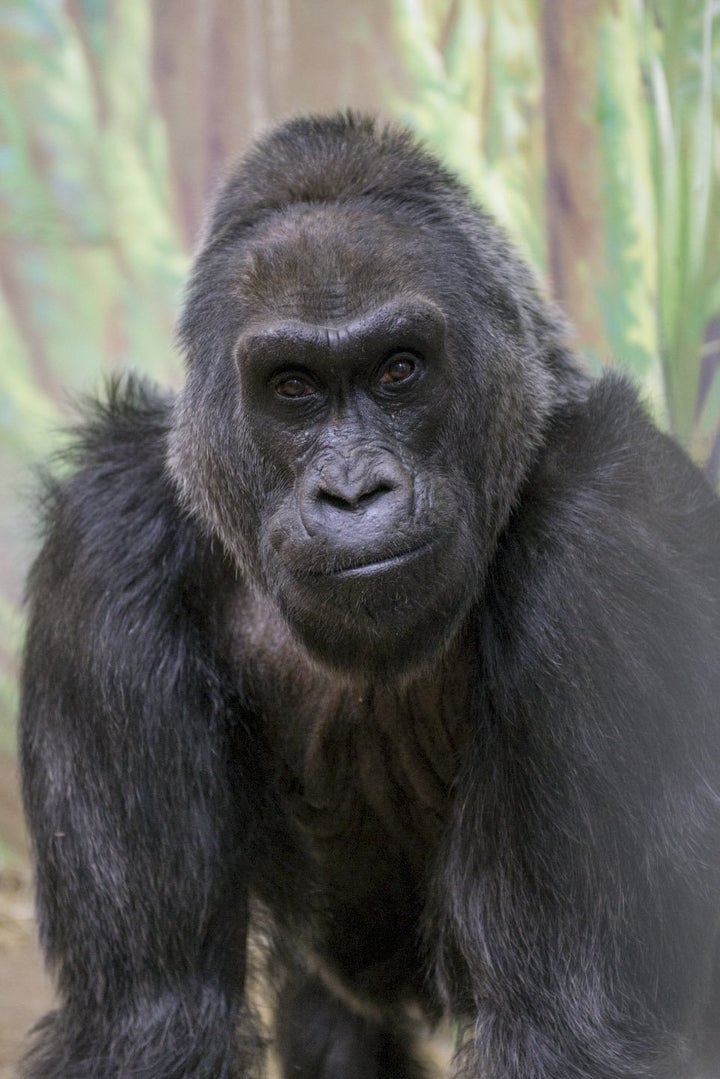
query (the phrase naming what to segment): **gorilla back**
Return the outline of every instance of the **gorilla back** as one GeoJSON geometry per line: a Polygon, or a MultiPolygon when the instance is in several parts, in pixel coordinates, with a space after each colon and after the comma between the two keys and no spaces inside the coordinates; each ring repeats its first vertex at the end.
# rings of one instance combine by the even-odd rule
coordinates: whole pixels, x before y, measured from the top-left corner
{"type": "Polygon", "coordinates": [[[25,805],[35,847],[40,937],[58,987],[59,1007],[39,1024],[21,1068],[26,1079],[235,1079],[260,1073],[264,1053],[245,993],[247,936],[259,923],[273,950],[266,964],[275,1007],[271,1036],[285,1075],[301,1079],[419,1079],[418,1018],[454,1017],[460,1031],[452,1075],[504,1079],[710,1079],[720,1075],[720,714],[720,506],[696,468],[646,417],[631,386],[613,374],[591,382],[564,342],[561,324],[506,241],[453,178],[405,133],[350,115],[290,122],[260,142],[220,192],[192,273],[181,323],[188,379],[175,400],[131,380],[115,385],[78,430],[74,474],[47,491],[47,538],[32,571],[21,729],[25,805]]]}

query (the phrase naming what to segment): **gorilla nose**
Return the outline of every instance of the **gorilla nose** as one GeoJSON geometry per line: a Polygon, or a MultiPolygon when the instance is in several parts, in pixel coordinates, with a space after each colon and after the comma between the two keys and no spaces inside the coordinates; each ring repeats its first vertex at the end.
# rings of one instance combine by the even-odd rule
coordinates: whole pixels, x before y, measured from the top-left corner
{"type": "Polygon", "coordinates": [[[310,536],[325,535],[328,539],[332,537],[348,539],[353,534],[357,541],[369,540],[371,535],[377,535],[397,525],[400,520],[407,516],[409,500],[408,485],[399,469],[390,467],[348,469],[337,466],[318,470],[314,481],[306,485],[300,499],[300,513],[305,528],[310,536]]]}

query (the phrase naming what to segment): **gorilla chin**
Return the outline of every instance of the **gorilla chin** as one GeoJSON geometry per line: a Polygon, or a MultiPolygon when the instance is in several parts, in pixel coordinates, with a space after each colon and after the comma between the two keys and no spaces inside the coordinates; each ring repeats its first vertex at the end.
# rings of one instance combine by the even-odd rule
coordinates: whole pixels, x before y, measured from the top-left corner
{"type": "Polygon", "coordinates": [[[461,574],[451,575],[453,563],[446,547],[441,556],[440,544],[426,541],[413,549],[393,555],[372,557],[373,561],[331,569],[293,574],[287,564],[279,575],[279,586],[272,593],[293,634],[315,660],[336,671],[387,684],[427,667],[451,645],[473,599],[461,574]]]}

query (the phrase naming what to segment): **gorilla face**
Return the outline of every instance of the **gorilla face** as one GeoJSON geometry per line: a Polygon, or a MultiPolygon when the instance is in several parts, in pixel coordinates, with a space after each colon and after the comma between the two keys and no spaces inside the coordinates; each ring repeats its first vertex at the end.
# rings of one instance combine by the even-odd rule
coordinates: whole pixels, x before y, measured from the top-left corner
{"type": "Polygon", "coordinates": [[[424,659],[448,639],[467,609],[472,546],[465,511],[471,495],[465,484],[454,482],[453,470],[444,453],[452,372],[446,348],[446,316],[407,269],[399,275],[394,231],[366,219],[362,243],[347,244],[347,223],[331,222],[328,214],[306,213],[282,225],[280,236],[263,236],[250,252],[241,275],[244,294],[252,304],[235,349],[244,432],[260,465],[258,551],[263,586],[274,599],[296,635],[317,658],[341,669],[380,672],[390,658],[393,671],[424,659]]]}
{"type": "Polygon", "coordinates": [[[338,669],[389,677],[424,662],[450,642],[474,599],[515,488],[537,416],[523,402],[543,399],[523,392],[527,381],[501,305],[487,305],[481,320],[469,321],[464,309],[470,290],[456,267],[463,259],[437,236],[432,244],[401,215],[363,206],[294,206],[253,230],[246,242],[214,251],[211,303],[192,319],[194,356],[171,440],[170,465],[192,511],[208,521],[254,586],[272,598],[296,636],[316,658],[338,669]],[[509,408],[518,419],[510,428],[503,417],[509,408]],[[507,427],[500,439],[491,438],[498,422],[507,427]],[[517,367],[516,380],[506,378],[510,367],[517,367]]]}
{"type": "Polygon", "coordinates": [[[465,611],[467,600],[466,577],[471,551],[467,529],[458,525],[462,498],[438,463],[430,468],[447,373],[442,313],[430,303],[416,300],[412,306],[392,301],[353,320],[327,325],[290,320],[255,328],[241,339],[239,351],[242,387],[251,439],[274,476],[282,477],[260,520],[259,545],[264,582],[299,637],[317,657],[344,668],[376,669],[384,664],[388,648],[406,664],[436,649],[465,611]]]}

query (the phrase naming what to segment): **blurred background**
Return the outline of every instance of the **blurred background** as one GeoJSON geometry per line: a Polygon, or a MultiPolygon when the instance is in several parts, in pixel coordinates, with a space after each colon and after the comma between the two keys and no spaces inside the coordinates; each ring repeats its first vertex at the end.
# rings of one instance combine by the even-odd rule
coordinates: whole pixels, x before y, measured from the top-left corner
{"type": "Polygon", "coordinates": [[[659,422],[677,436],[717,485],[720,468],[720,0],[249,0],[0,0],[0,678],[0,1018],[0,1076],[27,1021],[40,1011],[44,990],[33,958],[26,844],[18,804],[14,751],[18,654],[22,637],[22,582],[36,542],[32,523],[33,467],[62,445],[74,398],[97,389],[108,372],[128,366],[175,385],[183,373],[173,347],[173,329],[190,256],[202,226],[204,207],[229,163],[271,122],[292,114],[357,106],[406,122],[458,173],[503,225],[571,319],[575,341],[590,365],[619,364],[636,378],[659,422]]]}

